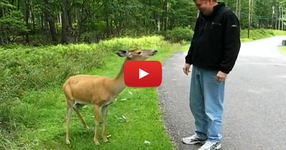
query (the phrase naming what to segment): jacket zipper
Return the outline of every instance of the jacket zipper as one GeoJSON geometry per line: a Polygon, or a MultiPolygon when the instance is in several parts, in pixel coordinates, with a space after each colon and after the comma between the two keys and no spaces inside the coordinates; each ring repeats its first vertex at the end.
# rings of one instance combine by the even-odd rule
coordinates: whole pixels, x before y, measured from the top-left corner
{"type": "Polygon", "coordinates": [[[208,22],[209,21],[207,21],[202,17],[205,22],[206,22],[204,27],[204,31],[206,29],[208,22]]]}
{"type": "Polygon", "coordinates": [[[202,16],[203,21],[204,19],[205,24],[203,30],[199,33],[200,34],[196,37],[199,38],[206,28],[208,23],[208,21],[206,21],[202,16]]]}

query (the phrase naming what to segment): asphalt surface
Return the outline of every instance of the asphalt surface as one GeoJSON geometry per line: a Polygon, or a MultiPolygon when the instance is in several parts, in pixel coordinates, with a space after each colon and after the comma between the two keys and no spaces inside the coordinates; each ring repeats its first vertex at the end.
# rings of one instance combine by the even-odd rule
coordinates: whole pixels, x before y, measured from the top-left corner
{"type": "MultiPolygon", "coordinates": [[[[225,105],[222,134],[223,134],[222,146],[222,150],[286,150],[286,56],[282,54],[278,51],[278,47],[286,37],[279,36],[246,43],[243,43],[241,49],[237,62],[233,70],[228,76],[226,81],[225,100],[225,105]]],[[[163,80],[161,85],[158,90],[161,106],[164,113],[165,126],[173,140],[177,144],[178,150],[194,150],[198,149],[200,145],[193,146],[182,144],[181,138],[194,133],[194,121],[189,108],[188,98],[190,77],[183,74],[182,69],[186,53],[175,53],[170,58],[166,59],[163,65],[163,80]]]]}

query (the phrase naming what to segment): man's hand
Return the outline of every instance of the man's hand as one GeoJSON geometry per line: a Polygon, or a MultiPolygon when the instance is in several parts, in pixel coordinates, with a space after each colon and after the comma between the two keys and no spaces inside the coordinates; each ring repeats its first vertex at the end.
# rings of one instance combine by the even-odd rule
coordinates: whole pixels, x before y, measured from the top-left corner
{"type": "Polygon", "coordinates": [[[183,72],[187,75],[189,75],[187,74],[191,71],[189,70],[191,65],[187,63],[185,63],[183,67],[183,72]]]}
{"type": "Polygon", "coordinates": [[[220,82],[224,81],[227,75],[227,74],[221,71],[220,70],[217,74],[216,79],[217,80],[220,82]]]}

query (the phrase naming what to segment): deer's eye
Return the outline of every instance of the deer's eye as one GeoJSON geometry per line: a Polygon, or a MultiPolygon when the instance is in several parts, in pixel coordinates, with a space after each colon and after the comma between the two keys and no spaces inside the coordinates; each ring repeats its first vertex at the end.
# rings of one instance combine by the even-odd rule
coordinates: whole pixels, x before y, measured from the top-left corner
{"type": "Polygon", "coordinates": [[[140,52],[136,53],[140,55],[142,53],[140,52]]]}

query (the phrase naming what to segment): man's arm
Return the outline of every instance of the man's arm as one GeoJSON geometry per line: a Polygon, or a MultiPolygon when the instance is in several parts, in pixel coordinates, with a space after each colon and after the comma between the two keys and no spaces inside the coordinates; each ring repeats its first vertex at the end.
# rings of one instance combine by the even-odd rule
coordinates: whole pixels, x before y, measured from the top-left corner
{"type": "Polygon", "coordinates": [[[237,59],[240,49],[241,45],[240,36],[240,26],[239,21],[233,12],[232,14],[227,14],[227,15],[224,21],[224,40],[224,45],[222,61],[220,65],[220,71],[221,71],[227,74],[232,70],[237,59]]]}
{"type": "Polygon", "coordinates": [[[193,40],[195,37],[196,36],[199,24],[198,21],[199,23],[199,16],[196,21],[194,32],[191,43],[189,44],[191,44],[189,48],[188,53],[185,57],[185,63],[192,64],[192,59],[193,45],[193,40]]]}
{"type": "Polygon", "coordinates": [[[192,43],[194,42],[191,42],[191,44],[189,48],[188,53],[185,57],[185,63],[192,64],[192,50],[193,48],[192,43]]]}

